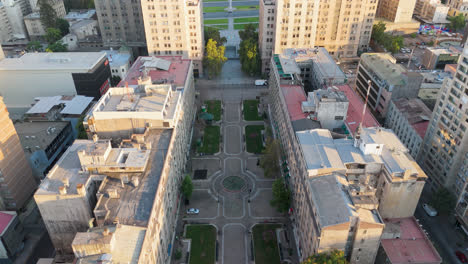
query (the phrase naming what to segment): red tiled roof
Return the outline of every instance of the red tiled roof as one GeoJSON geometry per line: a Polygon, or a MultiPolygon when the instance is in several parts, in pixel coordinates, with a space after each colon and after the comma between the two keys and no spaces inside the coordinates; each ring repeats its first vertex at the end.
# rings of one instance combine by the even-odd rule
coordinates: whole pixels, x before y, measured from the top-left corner
{"type": "Polygon", "coordinates": [[[13,214],[9,214],[4,212],[0,212],[0,233],[1,235],[8,226],[10,222],[14,217],[14,215],[13,214]]]}
{"type": "Polygon", "coordinates": [[[441,263],[441,259],[439,255],[425,235],[414,218],[415,217],[410,217],[406,218],[400,218],[390,219],[384,222],[389,223],[398,224],[400,227],[400,237],[393,239],[382,239],[381,243],[388,257],[392,264],[423,263],[441,263]]]}
{"type": "Polygon", "coordinates": [[[307,114],[302,112],[302,110],[301,106],[302,102],[307,100],[305,93],[302,87],[298,85],[281,85],[281,89],[286,102],[288,111],[291,119],[291,121],[293,121],[306,118],[307,114]]]}
{"type": "MultiPolygon", "coordinates": [[[[172,62],[168,70],[150,70],[147,75],[150,76],[153,81],[158,80],[166,79],[168,84],[173,83],[179,86],[184,86],[185,82],[187,76],[191,61],[188,59],[184,59],[180,56],[155,56],[158,58],[170,61],[172,62]]],[[[150,57],[138,57],[137,59],[129,70],[126,76],[117,86],[121,87],[125,86],[126,81],[130,85],[134,85],[138,84],[138,78],[143,76],[143,71],[140,71],[141,67],[144,63],[143,58],[152,58],[150,57]]]]}
{"type": "Polygon", "coordinates": [[[415,130],[422,139],[424,139],[425,134],[429,124],[429,121],[425,121],[421,122],[413,124],[412,125],[415,130]]]}
{"type": "MultiPolygon", "coordinates": [[[[362,119],[362,112],[364,107],[364,103],[361,99],[352,88],[348,85],[340,85],[342,86],[337,86],[340,91],[344,92],[349,102],[347,117],[345,122],[350,130],[349,132],[353,135],[362,119]]],[[[363,123],[363,127],[367,128],[368,127],[379,127],[381,126],[372,114],[369,109],[367,109],[363,123]]]]}

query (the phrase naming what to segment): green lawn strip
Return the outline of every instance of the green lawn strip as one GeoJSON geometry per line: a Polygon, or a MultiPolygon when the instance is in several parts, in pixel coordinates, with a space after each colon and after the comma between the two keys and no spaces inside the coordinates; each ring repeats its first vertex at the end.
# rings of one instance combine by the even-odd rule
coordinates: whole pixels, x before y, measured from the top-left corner
{"type": "Polygon", "coordinates": [[[205,19],[204,22],[205,25],[210,24],[228,24],[228,19],[205,19]]]}
{"type": "Polygon", "coordinates": [[[226,2],[228,1],[218,0],[203,0],[203,2],[226,2]]]}
{"type": "MultiPolygon", "coordinates": [[[[243,24],[234,24],[234,29],[237,30],[243,30],[246,25],[250,23],[245,23],[243,24]]],[[[255,28],[258,28],[258,23],[253,23],[255,26],[255,28]]]]}
{"type": "Polygon", "coordinates": [[[203,142],[203,146],[199,147],[198,151],[199,153],[212,154],[217,153],[219,150],[220,138],[220,127],[218,126],[206,126],[204,130],[203,142]]]}
{"type": "Polygon", "coordinates": [[[239,11],[254,10],[258,10],[259,8],[259,6],[257,5],[253,5],[255,6],[234,6],[232,7],[236,9],[233,11],[239,11]]]}
{"type": "Polygon", "coordinates": [[[246,143],[247,152],[252,153],[261,153],[263,149],[262,132],[265,128],[264,129],[264,125],[249,125],[245,127],[245,131],[246,143]]]}
{"type": "Polygon", "coordinates": [[[188,225],[186,231],[186,237],[191,239],[190,258],[190,264],[214,264],[215,262],[216,233],[215,227],[211,225],[188,225]]]}
{"type": "Polygon", "coordinates": [[[275,229],[281,227],[281,225],[275,224],[258,224],[253,227],[253,233],[255,261],[256,264],[280,264],[280,259],[277,242],[276,233],[275,229]]]}
{"type": "Polygon", "coordinates": [[[243,103],[243,112],[244,120],[249,121],[255,121],[262,120],[262,118],[260,115],[259,117],[258,108],[259,101],[257,100],[244,100],[243,103]]]}
{"type": "Polygon", "coordinates": [[[221,6],[223,7],[205,7],[203,8],[203,12],[207,13],[214,12],[225,12],[225,8],[228,8],[225,6],[221,6]]]}
{"type": "Polygon", "coordinates": [[[205,25],[205,27],[209,27],[216,28],[220,30],[224,30],[228,29],[228,25],[226,24],[224,25],[205,25]]]}
{"type": "Polygon", "coordinates": [[[234,23],[244,23],[255,22],[259,22],[259,18],[257,17],[247,17],[243,18],[234,18],[234,23]]]}
{"type": "Polygon", "coordinates": [[[207,112],[211,114],[213,114],[214,118],[215,121],[219,121],[221,118],[221,101],[219,100],[207,100],[209,101],[205,101],[205,103],[207,106],[207,112]]]}

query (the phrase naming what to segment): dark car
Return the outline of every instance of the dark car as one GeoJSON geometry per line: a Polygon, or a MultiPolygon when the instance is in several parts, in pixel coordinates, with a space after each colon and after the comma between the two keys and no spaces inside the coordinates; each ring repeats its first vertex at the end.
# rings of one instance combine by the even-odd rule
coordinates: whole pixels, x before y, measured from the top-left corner
{"type": "Polygon", "coordinates": [[[465,254],[460,251],[456,251],[455,254],[459,260],[463,263],[467,263],[468,261],[467,256],[466,258],[465,254]]]}

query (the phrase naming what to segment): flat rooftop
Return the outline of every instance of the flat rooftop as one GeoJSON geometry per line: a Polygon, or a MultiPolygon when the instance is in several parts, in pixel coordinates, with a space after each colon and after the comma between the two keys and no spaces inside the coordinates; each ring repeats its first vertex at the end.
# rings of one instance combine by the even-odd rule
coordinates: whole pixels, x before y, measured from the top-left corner
{"type": "Polygon", "coordinates": [[[395,106],[404,117],[406,118],[408,122],[418,134],[422,138],[424,138],[432,113],[432,112],[420,99],[416,98],[409,99],[405,98],[402,98],[397,100],[392,101],[395,106]]]}
{"type": "Polygon", "coordinates": [[[354,134],[359,125],[362,120],[362,127],[379,127],[381,126],[369,110],[365,112],[364,120],[362,117],[364,107],[364,103],[361,98],[361,97],[357,95],[355,91],[348,85],[335,86],[341,91],[344,92],[349,102],[348,108],[347,115],[345,122],[349,130],[350,134],[354,134]]]}
{"type": "Polygon", "coordinates": [[[391,174],[402,174],[408,170],[414,173],[418,173],[418,177],[423,177],[424,173],[409,155],[408,151],[391,130],[380,128],[364,128],[360,134],[362,141],[366,144],[373,144],[384,145],[381,154],[365,153],[358,147],[353,147],[354,139],[333,139],[329,130],[321,129],[317,129],[306,131],[301,131],[296,133],[308,170],[311,171],[322,169],[331,169],[342,170],[346,168],[345,164],[350,163],[378,163],[383,164],[391,174]]]}
{"type": "Polygon", "coordinates": [[[111,66],[112,67],[117,67],[130,63],[131,58],[131,54],[128,52],[120,52],[117,50],[103,50],[100,52],[105,52],[111,66]]]}
{"type": "Polygon", "coordinates": [[[286,49],[283,51],[283,55],[292,59],[296,60],[296,62],[302,62],[311,60],[315,63],[323,78],[334,78],[345,79],[346,77],[345,75],[325,48],[321,47],[316,48],[300,49],[286,49]]]}
{"type": "Polygon", "coordinates": [[[414,217],[405,218],[388,219],[384,222],[388,225],[395,225],[399,227],[399,238],[391,239],[382,239],[381,244],[392,264],[428,263],[441,263],[442,259],[432,244],[425,235],[414,218],[414,217]]]}
{"type": "Polygon", "coordinates": [[[23,147],[23,149],[27,149],[31,151],[24,150],[26,154],[32,153],[39,150],[45,150],[70,123],[71,122],[65,121],[32,121],[30,122],[18,122],[14,124],[15,128],[20,139],[21,144],[23,147]]]}
{"type": "Polygon", "coordinates": [[[385,81],[391,85],[404,85],[406,82],[403,76],[407,74],[406,69],[402,66],[396,63],[396,59],[387,53],[365,53],[361,55],[361,64],[363,64],[368,71],[371,71],[377,74],[381,80],[385,81]]]}
{"type": "Polygon", "coordinates": [[[107,177],[100,186],[99,192],[105,194],[98,201],[95,208],[95,211],[105,210],[107,213],[104,220],[105,225],[113,223],[117,218],[120,224],[127,225],[145,227],[147,226],[159,182],[166,155],[168,150],[172,133],[172,129],[161,130],[153,129],[148,132],[147,138],[147,142],[151,142],[152,146],[151,153],[149,159],[149,164],[151,164],[143,174],[144,175],[138,176],[141,179],[137,187],[131,184],[126,184],[122,187],[120,179],[112,177],[107,177]],[[106,195],[110,190],[116,190],[120,197],[118,198],[112,198],[106,195]]]}
{"type": "Polygon", "coordinates": [[[61,114],[80,115],[86,110],[93,100],[93,97],[87,97],[85,96],[78,95],[74,96],[62,96],[40,97],[35,97],[35,103],[25,114],[43,114],[47,113],[54,107],[63,104],[64,108],[60,112],[61,114]]]}
{"type": "Polygon", "coordinates": [[[76,20],[89,19],[96,15],[96,10],[94,9],[87,9],[83,10],[72,10],[65,15],[64,19],[69,20],[76,20]]]}
{"type": "Polygon", "coordinates": [[[281,90],[286,102],[288,111],[292,122],[293,121],[306,118],[307,114],[302,112],[302,107],[301,109],[302,102],[307,100],[306,95],[302,86],[296,85],[281,85],[281,90]]]}
{"type": "Polygon", "coordinates": [[[86,72],[94,68],[101,60],[105,58],[105,53],[101,52],[58,52],[54,53],[43,52],[39,53],[27,53],[18,58],[6,58],[0,61],[0,71],[49,71],[53,70],[58,71],[67,71],[86,72]]]}
{"type": "Polygon", "coordinates": [[[90,24],[96,23],[97,25],[97,21],[92,19],[84,19],[79,21],[78,21],[74,23],[70,26],[71,29],[78,30],[82,27],[86,26],[90,24]]]}
{"type": "Polygon", "coordinates": [[[190,59],[184,59],[180,56],[156,56],[151,57],[138,57],[137,59],[129,70],[127,76],[117,85],[123,87],[127,83],[130,85],[137,85],[139,79],[146,77],[144,76],[150,77],[153,82],[161,83],[174,84],[177,86],[184,86],[188,75],[191,63],[190,59]],[[151,62],[156,60],[164,60],[169,62],[169,65],[166,69],[166,65],[161,64],[161,68],[157,68],[157,64],[152,68],[151,62]]]}

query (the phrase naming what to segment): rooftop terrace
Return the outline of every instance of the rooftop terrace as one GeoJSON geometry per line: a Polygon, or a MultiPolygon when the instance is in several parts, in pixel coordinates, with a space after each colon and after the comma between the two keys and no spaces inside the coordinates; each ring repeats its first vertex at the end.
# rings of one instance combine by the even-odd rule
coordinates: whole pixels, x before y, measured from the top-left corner
{"type": "Polygon", "coordinates": [[[322,47],[317,48],[301,49],[286,49],[283,51],[283,55],[291,59],[294,59],[297,63],[308,61],[313,61],[316,65],[323,78],[334,78],[345,79],[346,77],[345,75],[335,62],[326,49],[322,47]]]}

